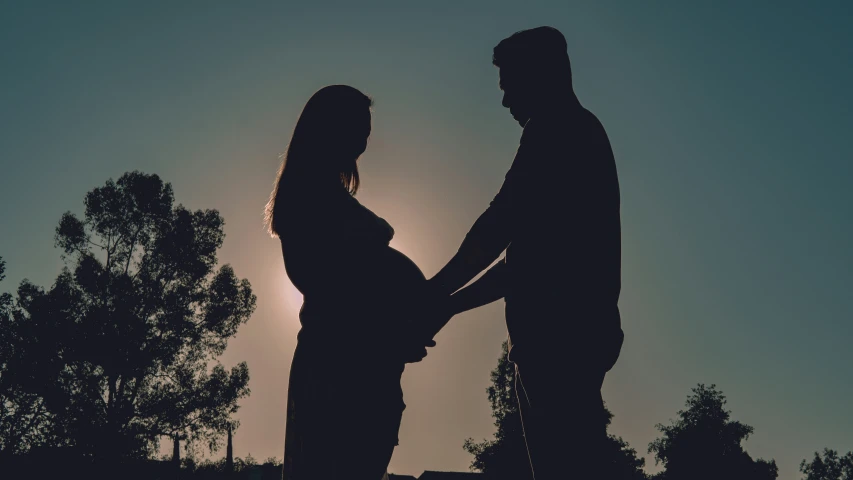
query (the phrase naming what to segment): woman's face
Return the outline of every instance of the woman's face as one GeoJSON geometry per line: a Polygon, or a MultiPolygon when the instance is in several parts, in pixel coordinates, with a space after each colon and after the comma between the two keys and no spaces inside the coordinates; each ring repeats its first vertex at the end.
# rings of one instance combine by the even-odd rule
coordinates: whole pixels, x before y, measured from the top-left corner
{"type": "Polygon", "coordinates": [[[369,137],[371,133],[372,126],[371,125],[371,113],[367,109],[359,120],[359,127],[357,130],[359,133],[357,138],[356,151],[357,149],[356,160],[362,154],[363,154],[367,147],[369,137]]]}
{"type": "Polygon", "coordinates": [[[365,112],[357,114],[345,121],[342,127],[343,131],[339,133],[339,141],[333,158],[338,158],[337,162],[343,162],[335,167],[341,171],[352,171],[356,169],[357,161],[361,155],[365,152],[371,132],[371,115],[369,110],[365,110],[365,112]]]}

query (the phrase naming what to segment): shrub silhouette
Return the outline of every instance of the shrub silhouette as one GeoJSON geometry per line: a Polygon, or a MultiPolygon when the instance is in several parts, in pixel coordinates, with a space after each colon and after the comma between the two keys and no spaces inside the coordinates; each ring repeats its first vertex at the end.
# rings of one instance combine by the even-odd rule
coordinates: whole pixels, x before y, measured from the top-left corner
{"type": "MultiPolygon", "coordinates": [[[[487,389],[496,431],[493,439],[477,443],[472,439],[467,439],[464,444],[464,449],[474,456],[470,469],[485,473],[489,478],[521,480],[533,478],[527,452],[515,390],[515,366],[507,357],[507,343],[503,342],[501,356],[495,369],[491,374],[492,385],[487,389]]],[[[635,450],[621,438],[613,435],[608,435],[607,451],[606,456],[608,463],[601,466],[601,477],[625,480],[647,480],[644,470],[645,460],[637,457],[635,450]]],[[[608,412],[608,426],[613,413],[608,412]]],[[[565,469],[570,470],[572,465],[567,465],[565,469]]]]}
{"type": "Polygon", "coordinates": [[[686,404],[687,409],[677,412],[678,418],[669,425],[656,425],[662,436],[649,445],[649,453],[654,453],[656,460],[664,465],[665,470],[654,477],[659,480],[707,480],[724,478],[732,480],[774,480],[779,473],[774,460],[753,460],[740,444],[754,431],[752,427],[730,419],[730,411],[725,409],[726,397],[713,385],[699,384],[688,398],[686,404]]]}

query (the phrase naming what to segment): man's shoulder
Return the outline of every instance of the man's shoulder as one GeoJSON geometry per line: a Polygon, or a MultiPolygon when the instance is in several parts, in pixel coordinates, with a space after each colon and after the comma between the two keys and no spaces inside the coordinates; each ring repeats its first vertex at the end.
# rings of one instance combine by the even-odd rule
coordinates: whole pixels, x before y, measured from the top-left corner
{"type": "Polygon", "coordinates": [[[606,131],[597,117],[587,109],[581,107],[575,110],[530,119],[524,126],[521,140],[521,144],[547,144],[570,145],[582,141],[586,141],[603,136],[607,137],[606,131]]]}
{"type": "Polygon", "coordinates": [[[578,107],[545,113],[530,119],[524,126],[523,135],[530,133],[534,135],[545,134],[555,134],[564,133],[568,130],[579,128],[584,128],[598,123],[597,117],[589,111],[582,107],[578,107]]]}
{"type": "Polygon", "coordinates": [[[539,144],[558,137],[561,130],[566,131],[560,128],[558,123],[546,118],[538,118],[528,120],[523,129],[520,141],[521,145],[532,145],[539,144]]]}

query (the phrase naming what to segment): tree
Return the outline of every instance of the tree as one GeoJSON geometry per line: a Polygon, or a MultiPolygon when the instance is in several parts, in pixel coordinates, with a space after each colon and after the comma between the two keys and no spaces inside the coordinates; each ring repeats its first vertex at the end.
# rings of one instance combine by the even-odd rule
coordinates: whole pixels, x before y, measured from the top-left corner
{"type": "Polygon", "coordinates": [[[803,460],[800,465],[800,471],[806,475],[802,480],[853,480],[853,452],[848,452],[846,455],[839,457],[837,452],[828,448],[824,449],[823,456],[816,451],[811,462],[803,460]]]}
{"type": "MultiPolygon", "coordinates": [[[[465,441],[464,447],[474,458],[470,469],[482,472],[492,478],[520,480],[533,478],[531,472],[515,390],[515,366],[507,357],[507,343],[503,342],[502,353],[496,368],[491,374],[492,385],[487,389],[496,431],[493,439],[477,443],[470,438],[465,441]]],[[[619,437],[608,435],[607,452],[608,465],[601,466],[603,471],[607,471],[606,478],[625,480],[646,480],[647,476],[644,471],[645,460],[637,457],[635,450],[619,437]]],[[[607,411],[608,427],[613,416],[611,412],[607,411]]]]}
{"type": "Polygon", "coordinates": [[[224,240],[223,220],[216,210],[191,211],[174,203],[172,187],[158,177],[133,171],[86,194],[84,219],[68,212],[63,215],[56,230],[56,245],[61,248],[67,265],[48,291],[24,281],[17,294],[18,314],[8,321],[16,356],[5,370],[14,372],[15,383],[44,402],[59,436],[86,456],[107,459],[148,457],[159,445],[160,436],[186,440],[188,447],[202,442],[214,451],[228,427],[237,427],[232,415],[238,410],[237,400],[248,395],[248,367],[244,362],[228,370],[216,361],[240,326],[253,314],[256,299],[247,280],[237,278],[229,264],[216,269],[216,252],[224,240]]]}
{"type": "Polygon", "coordinates": [[[779,473],[774,460],[753,460],[740,444],[754,431],[752,427],[730,419],[730,411],[725,409],[726,397],[712,384],[709,388],[700,383],[692,392],[686,403],[687,409],[677,412],[678,418],[669,425],[656,425],[663,436],[650,443],[648,453],[654,453],[657,463],[662,463],[666,469],[655,477],[661,480],[707,480],[724,478],[734,480],[774,480],[779,473]]]}
{"type": "Polygon", "coordinates": [[[507,342],[503,342],[502,351],[496,368],[491,372],[492,385],[486,388],[496,429],[494,439],[476,443],[470,438],[465,441],[464,449],[474,457],[470,469],[482,472],[490,476],[510,478],[519,480],[532,479],[532,477],[515,390],[515,369],[513,363],[508,360],[507,342]]]}
{"type": "MultiPolygon", "coordinates": [[[[17,455],[26,453],[33,449],[55,441],[52,425],[52,415],[47,411],[44,400],[37,395],[24,389],[17,379],[12,367],[16,364],[15,358],[20,354],[18,347],[21,343],[20,332],[12,328],[21,313],[12,295],[4,292],[0,296],[0,455],[17,455]]],[[[0,281],[5,279],[5,262],[0,256],[0,281]]]]}

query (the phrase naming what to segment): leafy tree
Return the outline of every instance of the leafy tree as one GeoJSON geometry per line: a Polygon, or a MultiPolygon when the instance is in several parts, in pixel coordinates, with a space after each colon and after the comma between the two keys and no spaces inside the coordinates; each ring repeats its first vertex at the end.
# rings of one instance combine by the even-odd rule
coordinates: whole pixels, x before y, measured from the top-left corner
{"type": "MultiPolygon", "coordinates": [[[[52,415],[47,411],[44,400],[37,395],[24,389],[16,379],[15,372],[11,369],[15,364],[15,358],[19,355],[18,346],[21,342],[20,333],[11,327],[22,314],[10,293],[1,293],[0,298],[0,452],[4,455],[15,455],[29,452],[33,448],[40,447],[54,439],[52,415]]],[[[0,256],[0,282],[5,278],[5,262],[0,256]]]]}
{"type": "Polygon", "coordinates": [[[17,356],[6,369],[15,373],[16,384],[42,399],[60,436],[88,456],[111,459],[150,456],[163,436],[187,441],[187,445],[204,444],[214,451],[228,428],[237,426],[231,416],[238,410],[237,400],[248,395],[248,368],[244,362],[228,370],[215,360],[256,308],[249,281],[237,278],[229,264],[216,269],[216,252],[224,240],[223,220],[216,210],[189,210],[174,203],[172,187],[157,176],[132,171],[87,193],[83,220],[68,211],[62,216],[54,237],[67,265],[48,291],[24,281],[18,289],[17,304],[20,311],[8,322],[17,356]]]}
{"type": "Polygon", "coordinates": [[[779,473],[774,460],[753,460],[740,444],[754,431],[752,427],[730,419],[730,411],[725,409],[726,397],[712,384],[709,388],[700,383],[692,392],[686,403],[687,409],[677,412],[678,418],[669,425],[657,424],[657,429],[664,435],[650,444],[648,453],[654,453],[657,463],[662,463],[666,469],[654,478],[662,480],[701,480],[705,479],[758,480],[774,480],[779,473]]]}
{"type": "Polygon", "coordinates": [[[476,443],[470,438],[465,441],[464,449],[474,457],[470,468],[491,475],[498,475],[519,480],[532,479],[532,477],[515,390],[515,365],[507,359],[507,342],[502,344],[502,354],[495,369],[491,373],[492,384],[487,390],[496,429],[494,439],[476,443]]]}
{"type": "Polygon", "coordinates": [[[805,476],[802,480],[853,480],[853,452],[849,452],[843,456],[839,456],[837,451],[829,449],[824,449],[823,455],[815,451],[814,457],[810,463],[803,459],[800,465],[800,470],[805,476]]]}
{"type": "MultiPolygon", "coordinates": [[[[496,431],[493,439],[477,443],[470,438],[465,441],[463,448],[475,457],[471,464],[472,470],[480,471],[493,478],[504,478],[516,480],[532,479],[532,477],[515,390],[515,366],[507,357],[507,343],[504,342],[497,367],[491,374],[492,385],[487,389],[496,431]]],[[[608,435],[607,452],[608,465],[601,466],[606,478],[625,480],[646,480],[647,476],[644,471],[645,460],[637,457],[635,450],[619,437],[608,435]]],[[[609,425],[613,415],[607,411],[609,425]]]]}

